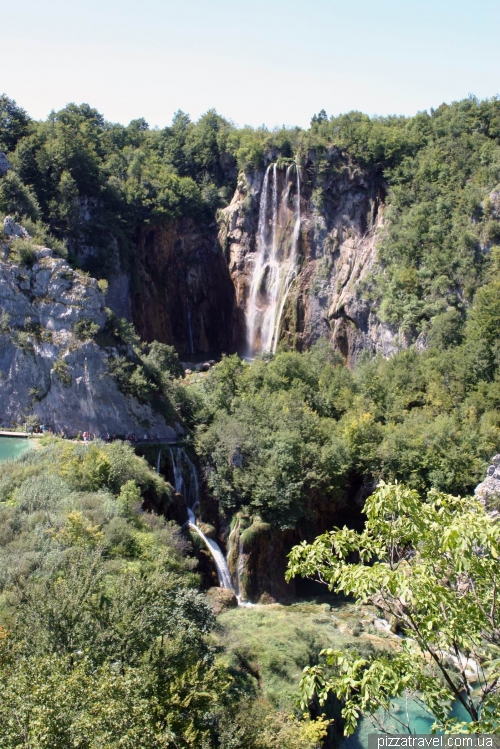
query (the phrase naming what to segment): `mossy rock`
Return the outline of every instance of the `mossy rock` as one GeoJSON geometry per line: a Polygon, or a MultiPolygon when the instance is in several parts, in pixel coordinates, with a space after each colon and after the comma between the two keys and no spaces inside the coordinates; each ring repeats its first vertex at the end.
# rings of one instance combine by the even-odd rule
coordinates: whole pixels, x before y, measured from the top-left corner
{"type": "Polygon", "coordinates": [[[213,525],[199,521],[198,520],[197,524],[200,529],[205,536],[212,539],[216,539],[217,537],[216,531],[213,525]]]}
{"type": "Polygon", "coordinates": [[[230,609],[238,607],[238,602],[234,593],[230,590],[218,587],[212,587],[207,590],[206,595],[210,604],[213,609],[215,614],[218,615],[230,609]]]}
{"type": "Polygon", "coordinates": [[[271,595],[266,592],[263,592],[259,599],[259,604],[264,605],[271,605],[276,603],[276,601],[271,595]]]}
{"type": "Polygon", "coordinates": [[[189,535],[194,549],[199,551],[201,550],[205,550],[205,544],[203,540],[199,535],[199,534],[189,528],[189,535]]]}
{"type": "Polygon", "coordinates": [[[254,545],[259,537],[270,531],[271,527],[269,523],[265,523],[260,518],[254,519],[253,523],[245,530],[241,533],[240,540],[243,545],[243,552],[248,553],[254,545]]]}

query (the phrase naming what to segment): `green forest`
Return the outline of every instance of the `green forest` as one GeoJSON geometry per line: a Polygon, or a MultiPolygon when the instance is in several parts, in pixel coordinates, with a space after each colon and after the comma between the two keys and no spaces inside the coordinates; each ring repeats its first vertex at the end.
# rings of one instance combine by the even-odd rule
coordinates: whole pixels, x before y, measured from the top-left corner
{"type": "Polygon", "coordinates": [[[194,123],[187,114],[177,111],[170,126],[152,130],[144,120],[134,120],[127,126],[107,122],[99,112],[88,105],[71,104],[59,112],[52,112],[45,122],[34,122],[16,102],[4,95],[0,100],[0,146],[14,168],[0,182],[0,213],[21,217],[34,238],[43,243],[66,241],[76,255],[79,246],[91,245],[100,251],[89,270],[98,277],[107,276],[113,240],[118,240],[123,263],[133,251],[133,236],[139,225],[189,216],[206,226],[232,197],[239,172],[263,167],[266,153],[282,159],[295,158],[300,165],[311,149],[318,157],[317,182],[328,165],[326,156],[332,145],[346,152],[359,164],[376,174],[387,192],[388,228],[380,243],[378,265],[364,293],[385,320],[413,334],[432,327],[438,344],[443,336],[451,343],[460,339],[467,310],[478,288],[491,278],[491,247],[500,244],[500,211],[496,189],[500,181],[500,99],[480,100],[473,97],[409,117],[369,117],[358,112],[328,118],[324,110],[312,118],[309,130],[284,128],[275,130],[238,128],[212,109],[194,123]],[[90,211],[85,221],[82,205],[90,211]]]}
{"type": "MultiPolygon", "coordinates": [[[[164,343],[142,341],[131,324],[109,313],[104,332],[80,325],[79,337],[120,344],[123,355],[110,362],[110,372],[121,389],[185,428],[184,446],[199,469],[209,528],[243,528],[240,543],[249,555],[268,534],[295,534],[286,578],[322,579],[325,598],[312,586],[310,600],[214,612],[207,595],[206,559],[197,538],[174,518],[175,490],[155,468],[156,453],[141,458],[127,442],[82,442],[46,437],[16,460],[0,463],[0,745],[6,749],[135,749],[314,749],[338,746],[343,733],[352,733],[362,715],[391,710],[391,699],[410,693],[427,707],[438,730],[500,733],[499,525],[471,495],[500,447],[500,99],[479,100],[473,97],[409,117],[370,117],[355,111],[338,117],[314,114],[309,128],[240,128],[211,109],[196,122],[180,110],[166,129],[151,128],[142,118],[126,126],[108,122],[91,106],[71,104],[38,123],[5,94],[0,99],[0,146],[12,167],[0,180],[0,218],[10,214],[30,232],[29,246],[43,244],[107,286],[117,245],[123,268],[133,265],[136,232],[143,225],[165,225],[187,216],[205,231],[231,199],[241,173],[264,169],[270,160],[302,163],[314,151],[317,171],[305,177],[317,203],[332,148],[374,176],[385,198],[385,221],[377,246],[377,260],[359,292],[379,319],[403,333],[409,345],[388,358],[365,351],[351,367],[325,337],[303,352],[280,342],[277,353],[248,361],[229,351],[205,375],[186,375],[175,350],[164,343]],[[361,620],[378,594],[378,613],[411,642],[395,652],[388,634],[371,641],[361,620]],[[480,664],[482,678],[473,680],[461,657],[480,664]],[[450,705],[462,701],[467,719],[450,718],[450,705]],[[315,540],[319,515],[335,522],[315,540]],[[331,622],[340,605],[348,628],[331,622]],[[81,268],[81,247],[97,249],[81,268]]],[[[34,261],[25,240],[12,246],[20,267],[34,261]]],[[[8,335],[9,321],[1,315],[0,334],[8,335]]],[[[16,333],[22,347],[32,332],[16,333]]],[[[487,509],[500,511],[498,496],[487,509]]]]}

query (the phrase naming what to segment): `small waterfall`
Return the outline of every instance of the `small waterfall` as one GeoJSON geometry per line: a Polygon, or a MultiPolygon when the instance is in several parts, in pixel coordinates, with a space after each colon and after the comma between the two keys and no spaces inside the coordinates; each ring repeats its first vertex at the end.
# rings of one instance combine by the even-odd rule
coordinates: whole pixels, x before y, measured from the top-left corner
{"type": "Polygon", "coordinates": [[[300,169],[295,163],[296,183],[296,194],[293,209],[289,206],[293,165],[287,166],[281,191],[279,189],[280,171],[276,163],[268,166],[264,176],[260,199],[257,235],[257,245],[251,282],[246,309],[247,345],[249,356],[259,352],[275,352],[278,344],[281,321],[291,286],[298,273],[298,250],[301,222],[300,202],[301,196],[300,169]]]}
{"type": "Polygon", "coordinates": [[[243,542],[241,538],[241,530],[240,519],[236,517],[228,539],[228,546],[227,559],[233,566],[236,559],[235,591],[239,606],[246,607],[252,607],[257,605],[246,600],[244,587],[242,584],[242,580],[244,568],[244,555],[243,542]]]}
{"type": "Polygon", "coordinates": [[[220,586],[235,592],[226,560],[217,542],[207,537],[197,525],[194,510],[199,503],[200,496],[199,489],[199,482],[196,468],[184,449],[185,448],[169,448],[172,464],[175,490],[184,497],[188,510],[189,526],[201,537],[208,549],[215,563],[220,586]],[[184,479],[183,467],[187,470],[188,484],[184,479]]]}
{"type": "Polygon", "coordinates": [[[240,537],[238,551],[237,576],[238,597],[238,601],[243,605],[253,605],[245,600],[244,595],[244,589],[241,583],[241,579],[244,568],[243,547],[243,542],[240,537]]]}
{"type": "Polygon", "coordinates": [[[158,454],[157,463],[157,473],[160,474],[161,456],[162,452],[162,448],[161,447],[158,454]]]}
{"type": "Polygon", "coordinates": [[[184,458],[189,470],[189,486],[187,502],[188,506],[194,509],[199,503],[200,496],[198,474],[195,466],[187,454],[183,451],[184,458]]]}
{"type": "Polygon", "coordinates": [[[228,589],[235,593],[234,587],[232,583],[231,575],[225,558],[218,544],[212,539],[207,537],[196,524],[196,520],[190,520],[189,525],[203,540],[210,552],[214,561],[217,571],[220,587],[228,589]]]}
{"type": "Polygon", "coordinates": [[[182,470],[182,457],[185,453],[184,448],[169,448],[173,471],[174,481],[174,487],[177,493],[182,495],[186,499],[184,491],[184,482],[182,470]]]}

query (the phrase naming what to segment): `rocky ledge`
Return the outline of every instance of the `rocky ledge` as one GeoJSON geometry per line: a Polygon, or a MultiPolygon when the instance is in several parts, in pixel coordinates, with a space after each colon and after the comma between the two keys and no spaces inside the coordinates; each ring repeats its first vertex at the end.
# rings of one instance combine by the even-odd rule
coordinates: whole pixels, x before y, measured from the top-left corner
{"type": "Polygon", "coordinates": [[[486,478],[475,488],[475,494],[493,519],[500,519],[500,454],[496,454],[491,460],[491,464],[488,468],[486,478]]]}
{"type": "Polygon", "coordinates": [[[141,435],[148,432],[163,438],[175,438],[178,426],[169,423],[149,405],[121,392],[117,383],[108,372],[108,361],[119,354],[109,341],[98,343],[107,323],[105,300],[96,280],[70,266],[63,258],[55,256],[51,249],[31,245],[26,231],[7,216],[4,222],[4,244],[0,243],[0,425],[11,426],[36,418],[57,432],[64,431],[69,437],[84,431],[98,434],[141,435]],[[12,243],[21,240],[27,243],[24,254],[12,243]]]}

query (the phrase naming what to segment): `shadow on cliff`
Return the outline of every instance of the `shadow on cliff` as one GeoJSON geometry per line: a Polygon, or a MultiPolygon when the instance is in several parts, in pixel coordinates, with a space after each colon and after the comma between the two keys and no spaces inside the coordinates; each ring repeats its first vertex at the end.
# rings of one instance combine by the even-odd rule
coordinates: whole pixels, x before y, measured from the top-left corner
{"type": "Polygon", "coordinates": [[[236,315],[235,292],[226,261],[218,243],[215,224],[207,228],[203,228],[190,218],[181,218],[166,226],[145,226],[139,232],[130,288],[132,319],[142,339],[149,341],[156,340],[173,345],[183,355],[202,352],[234,352],[236,337],[235,319],[236,315]]]}

